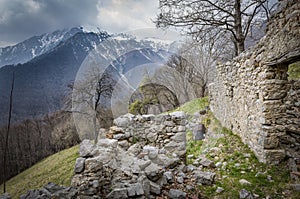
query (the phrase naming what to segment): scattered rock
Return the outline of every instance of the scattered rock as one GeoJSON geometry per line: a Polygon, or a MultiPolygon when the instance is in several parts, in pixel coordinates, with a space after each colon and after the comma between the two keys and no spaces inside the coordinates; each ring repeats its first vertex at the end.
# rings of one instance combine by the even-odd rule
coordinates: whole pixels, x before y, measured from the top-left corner
{"type": "Polygon", "coordinates": [[[197,183],[200,183],[204,185],[212,185],[214,181],[215,175],[217,174],[210,172],[204,172],[200,171],[196,171],[195,170],[194,175],[196,179],[197,183]]]}
{"type": "Polygon", "coordinates": [[[168,171],[163,174],[166,178],[167,182],[173,182],[173,176],[171,171],[168,171]]]}
{"type": "Polygon", "coordinates": [[[64,187],[50,182],[41,189],[39,190],[30,190],[25,194],[20,197],[20,199],[30,199],[43,198],[47,199],[54,198],[76,198],[76,197],[78,193],[77,189],[76,189],[72,187],[64,187]]]}
{"type": "Polygon", "coordinates": [[[299,192],[300,192],[300,184],[292,184],[290,185],[293,190],[299,192]]]}
{"type": "Polygon", "coordinates": [[[252,193],[246,190],[247,189],[242,189],[239,193],[239,195],[240,199],[253,199],[254,198],[252,194],[250,194],[252,193]]]}
{"type": "Polygon", "coordinates": [[[150,193],[152,193],[158,195],[161,193],[161,187],[157,184],[151,181],[150,182],[150,193]]]}
{"type": "Polygon", "coordinates": [[[0,195],[0,199],[11,199],[10,195],[7,193],[3,193],[5,194],[0,195]]]}
{"type": "Polygon", "coordinates": [[[220,187],[217,187],[216,192],[217,193],[219,194],[220,193],[224,191],[224,188],[220,187]]]}
{"type": "Polygon", "coordinates": [[[169,198],[172,199],[185,199],[187,194],[184,192],[180,190],[176,189],[170,189],[169,194],[169,198]]]}
{"type": "Polygon", "coordinates": [[[267,179],[269,182],[273,182],[273,179],[271,175],[267,175],[267,179]]]}
{"type": "Polygon", "coordinates": [[[200,162],[199,163],[205,167],[215,168],[216,167],[213,161],[210,160],[204,157],[202,157],[200,162]]]}
{"type": "Polygon", "coordinates": [[[248,181],[244,179],[240,179],[239,182],[241,185],[250,185],[252,184],[248,181]]]}
{"type": "Polygon", "coordinates": [[[205,138],[204,134],[205,136],[206,129],[204,125],[202,124],[198,124],[194,126],[193,131],[193,139],[197,141],[198,140],[203,140],[205,138]]]}
{"type": "Polygon", "coordinates": [[[189,159],[191,159],[195,157],[193,156],[195,155],[191,154],[186,157],[189,159]]]}
{"type": "Polygon", "coordinates": [[[180,176],[176,178],[176,181],[180,184],[182,184],[184,182],[184,178],[180,176]]]}
{"type": "Polygon", "coordinates": [[[214,165],[218,168],[221,168],[223,164],[222,162],[218,162],[214,165]]]}
{"type": "Polygon", "coordinates": [[[193,165],[189,165],[191,164],[187,165],[186,170],[187,168],[187,172],[191,172],[195,170],[197,168],[193,165]]]}

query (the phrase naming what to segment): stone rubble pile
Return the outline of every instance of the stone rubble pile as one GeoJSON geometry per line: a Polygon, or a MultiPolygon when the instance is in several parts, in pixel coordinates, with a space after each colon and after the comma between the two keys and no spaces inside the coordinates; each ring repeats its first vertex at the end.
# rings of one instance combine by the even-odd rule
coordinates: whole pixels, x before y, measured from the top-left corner
{"type": "Polygon", "coordinates": [[[31,190],[27,194],[22,196],[22,199],[39,198],[148,198],[165,197],[174,199],[193,198],[201,198],[198,185],[213,185],[216,175],[212,172],[206,172],[202,171],[203,167],[212,167],[216,166],[207,159],[203,157],[199,158],[200,163],[192,165],[185,165],[186,147],[186,126],[192,125],[196,125],[197,121],[193,124],[187,124],[186,119],[186,115],[182,112],[175,112],[175,113],[157,116],[151,115],[136,116],[128,114],[115,119],[114,124],[108,131],[100,131],[102,132],[96,145],[90,140],[83,140],[80,146],[79,157],[76,161],[74,171],[75,174],[72,180],[72,187],[62,187],[51,183],[39,190],[31,190]]]}
{"type": "Polygon", "coordinates": [[[156,198],[154,196],[171,195],[171,198],[185,198],[186,193],[177,189],[166,189],[167,186],[171,186],[175,184],[183,184],[188,177],[184,172],[185,168],[186,142],[186,134],[185,129],[186,121],[184,112],[174,112],[176,113],[155,116],[151,115],[136,116],[129,114],[120,117],[114,120],[114,125],[109,130],[100,136],[97,145],[93,145],[91,141],[87,140],[83,141],[80,147],[80,158],[76,159],[75,172],[72,182],[72,186],[77,188],[79,197],[89,197],[97,195],[100,197],[111,198],[156,198]]]}

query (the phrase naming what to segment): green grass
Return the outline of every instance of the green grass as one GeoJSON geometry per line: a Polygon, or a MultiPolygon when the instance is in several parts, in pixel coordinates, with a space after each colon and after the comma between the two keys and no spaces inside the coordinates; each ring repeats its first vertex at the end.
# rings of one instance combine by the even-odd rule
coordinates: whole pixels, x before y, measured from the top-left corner
{"type": "Polygon", "coordinates": [[[289,80],[299,80],[300,78],[300,61],[299,61],[297,62],[296,62],[292,64],[290,64],[288,70],[289,80]]]}
{"type": "Polygon", "coordinates": [[[297,198],[297,193],[286,193],[290,179],[288,170],[284,163],[280,165],[276,166],[269,165],[259,162],[253,153],[247,145],[243,144],[240,138],[229,130],[221,126],[211,113],[206,116],[210,123],[209,127],[213,131],[215,135],[223,135],[221,136],[214,136],[204,140],[205,141],[192,141],[187,135],[187,155],[191,154],[195,155],[193,159],[187,160],[189,164],[194,161],[201,154],[205,154],[207,158],[212,159],[215,163],[219,162],[227,162],[227,166],[225,167],[210,169],[206,169],[216,173],[216,181],[214,186],[199,186],[199,188],[206,198],[239,198],[239,191],[244,188],[249,191],[257,195],[261,198],[269,196],[272,198],[297,198]],[[252,185],[241,185],[239,182],[240,179],[244,179],[250,182],[252,185]],[[214,147],[221,149],[218,152],[214,153],[208,150],[214,147]],[[225,189],[224,191],[218,194],[216,192],[217,187],[221,187],[225,189]],[[267,180],[267,176],[272,176],[272,181],[267,180]],[[260,172],[260,175],[255,175],[260,172]]]}
{"type": "Polygon", "coordinates": [[[179,111],[183,111],[188,114],[193,114],[198,111],[203,110],[207,105],[208,107],[209,103],[208,97],[203,97],[205,98],[197,98],[193,100],[186,103],[179,107],[174,110],[173,110],[169,112],[179,111]]]}
{"type": "MultiPolygon", "coordinates": [[[[53,155],[48,157],[16,176],[9,180],[6,184],[7,191],[12,198],[19,198],[23,194],[27,193],[27,190],[34,189],[39,189],[49,182],[53,182],[57,184],[66,186],[70,186],[74,170],[75,161],[78,156],[79,145],[67,149],[59,152],[53,155]]],[[[3,185],[1,185],[0,188],[1,189],[0,194],[4,193],[3,192],[3,185]]]]}

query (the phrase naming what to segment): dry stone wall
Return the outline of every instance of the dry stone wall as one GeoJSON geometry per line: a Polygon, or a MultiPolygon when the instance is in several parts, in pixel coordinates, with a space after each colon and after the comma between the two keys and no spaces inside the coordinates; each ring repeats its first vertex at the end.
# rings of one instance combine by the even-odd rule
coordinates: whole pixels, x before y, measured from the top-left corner
{"type": "Polygon", "coordinates": [[[218,73],[214,83],[210,85],[210,92],[211,108],[215,115],[221,122],[225,126],[230,129],[241,137],[244,143],[248,144],[260,161],[264,162],[277,163],[288,155],[300,162],[299,139],[300,135],[299,128],[299,97],[294,93],[299,93],[299,82],[289,82],[287,73],[289,64],[300,60],[300,2],[296,0],[285,0],[279,2],[278,10],[273,16],[267,27],[267,33],[253,49],[246,51],[232,61],[225,64],[221,64],[217,66],[218,73]],[[292,144],[293,147],[286,147],[292,144]]]}
{"type": "MultiPolygon", "coordinates": [[[[162,194],[163,187],[173,180],[172,168],[184,166],[186,151],[186,134],[185,129],[186,121],[184,112],[175,112],[171,114],[159,115],[148,115],[136,116],[129,114],[120,117],[114,120],[114,125],[107,131],[101,130],[98,143],[95,145],[89,140],[83,140],[80,147],[80,157],[76,160],[75,169],[75,174],[72,181],[72,186],[78,190],[77,196],[80,198],[146,198],[155,198],[155,196],[162,194]]],[[[180,192],[185,198],[186,193],[180,192]]]]}

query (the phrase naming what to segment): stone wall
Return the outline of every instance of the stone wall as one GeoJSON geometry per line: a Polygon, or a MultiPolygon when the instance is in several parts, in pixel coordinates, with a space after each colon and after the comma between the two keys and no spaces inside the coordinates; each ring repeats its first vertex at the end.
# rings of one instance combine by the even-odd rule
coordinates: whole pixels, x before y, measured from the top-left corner
{"type": "Polygon", "coordinates": [[[168,184],[168,180],[173,178],[172,172],[175,167],[179,167],[185,163],[186,147],[186,136],[185,127],[186,121],[184,112],[175,112],[171,114],[159,115],[156,116],[152,115],[134,116],[129,113],[114,120],[114,125],[107,131],[101,129],[98,142],[95,146],[90,140],[84,140],[81,144],[79,153],[80,157],[76,160],[75,169],[75,174],[72,181],[72,186],[78,190],[78,197],[83,198],[146,198],[154,198],[162,193],[162,187],[168,184]]]}
{"type": "MultiPolygon", "coordinates": [[[[299,131],[292,131],[288,129],[299,129],[299,103],[300,99],[292,96],[294,92],[289,88],[293,88],[298,92],[298,83],[293,83],[294,87],[289,83],[287,72],[289,64],[300,60],[300,2],[295,0],[285,0],[279,2],[278,10],[273,16],[267,27],[267,33],[254,48],[244,52],[233,60],[225,64],[221,64],[217,66],[218,73],[214,83],[210,85],[210,91],[211,109],[224,126],[230,129],[241,137],[244,143],[248,144],[261,162],[279,163],[287,154],[286,144],[283,144],[282,138],[286,138],[299,148],[299,131]]],[[[299,156],[299,150],[296,146],[289,155],[299,156]]]]}
{"type": "Polygon", "coordinates": [[[290,81],[288,85],[289,87],[285,101],[287,118],[288,118],[286,122],[285,128],[286,132],[283,136],[280,137],[280,144],[281,144],[283,148],[285,148],[288,156],[295,157],[300,160],[300,80],[297,81],[290,81]]]}
{"type": "Polygon", "coordinates": [[[104,133],[105,137],[106,137],[118,140],[118,145],[122,147],[126,150],[133,144],[138,142],[144,145],[148,145],[156,147],[161,150],[165,151],[166,154],[172,156],[184,157],[186,152],[186,126],[186,121],[184,112],[175,112],[170,114],[154,115],[137,115],[127,114],[120,117],[114,120],[114,126],[110,127],[109,131],[104,133]]]}

